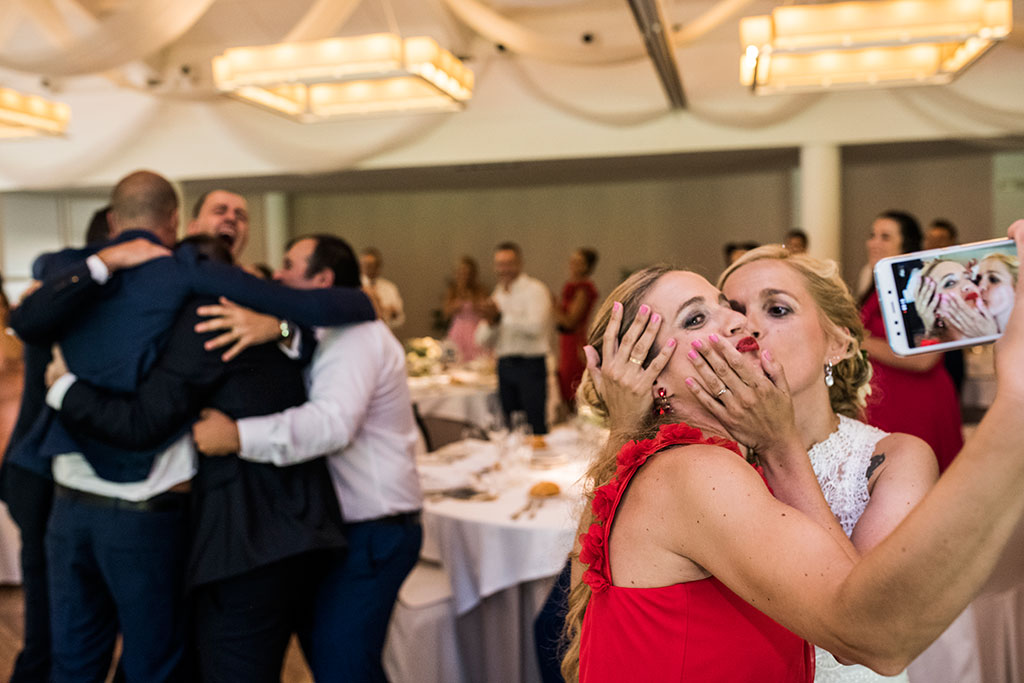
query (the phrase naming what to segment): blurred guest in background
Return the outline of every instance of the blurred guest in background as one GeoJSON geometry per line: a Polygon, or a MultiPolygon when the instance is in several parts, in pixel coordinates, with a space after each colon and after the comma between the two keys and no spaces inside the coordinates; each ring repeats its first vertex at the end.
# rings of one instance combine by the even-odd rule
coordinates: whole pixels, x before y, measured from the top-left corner
{"type": "Polygon", "coordinates": [[[381,319],[385,321],[392,330],[402,326],[405,322],[403,302],[398,289],[394,283],[380,276],[382,265],[382,259],[381,252],[376,247],[368,247],[361,252],[360,261],[363,288],[375,302],[381,319]]]}
{"type": "Polygon", "coordinates": [[[547,434],[547,373],[546,358],[550,350],[549,341],[552,331],[552,297],[548,288],[540,281],[523,273],[522,251],[515,242],[503,242],[496,247],[494,255],[494,267],[498,282],[490,298],[482,308],[481,312],[487,324],[478,328],[477,341],[493,346],[498,360],[497,365],[499,396],[506,421],[514,412],[524,411],[535,436],[547,434]]]}
{"type": "Polygon", "coordinates": [[[579,248],[569,258],[569,279],[563,287],[560,300],[555,311],[556,327],[559,333],[559,360],[558,373],[559,387],[562,401],[571,408],[574,404],[574,396],[586,365],[586,360],[582,349],[586,342],[587,327],[598,293],[591,279],[592,272],[598,258],[597,252],[589,248],[579,248]]]}
{"type": "Polygon", "coordinates": [[[475,331],[481,319],[479,308],[487,298],[487,293],[479,282],[477,261],[465,254],[459,260],[456,266],[455,275],[447,289],[443,310],[444,318],[450,321],[446,337],[456,346],[460,362],[470,362],[487,351],[474,340],[475,331]]]}
{"type": "Polygon", "coordinates": [[[110,226],[108,220],[109,204],[99,209],[93,214],[86,232],[86,245],[91,245],[105,242],[110,239],[111,235],[110,226]]]}
{"type": "Polygon", "coordinates": [[[808,237],[805,231],[798,228],[794,228],[786,233],[784,244],[785,248],[792,254],[806,253],[808,246],[808,237]]]}
{"type": "MultiPolygon", "coordinates": [[[[960,408],[953,383],[941,360],[941,354],[923,354],[907,357],[897,356],[888,345],[879,301],[872,281],[870,288],[860,299],[862,320],[868,333],[861,347],[867,352],[873,369],[872,392],[867,405],[866,422],[889,432],[904,432],[923,438],[935,451],[940,471],[944,471],[963,445],[960,408]]],[[[871,269],[882,258],[920,250],[922,235],[918,220],[906,212],[891,210],[881,214],[875,219],[867,242],[868,264],[871,269]]]]}
{"type": "Polygon", "coordinates": [[[737,260],[747,252],[760,246],[757,242],[749,241],[744,242],[731,242],[726,244],[723,248],[723,252],[725,263],[727,267],[737,260]]]}
{"type": "Polygon", "coordinates": [[[958,243],[958,231],[955,225],[951,221],[941,218],[936,218],[932,222],[924,236],[923,245],[923,249],[933,249],[952,246],[958,243]]]}

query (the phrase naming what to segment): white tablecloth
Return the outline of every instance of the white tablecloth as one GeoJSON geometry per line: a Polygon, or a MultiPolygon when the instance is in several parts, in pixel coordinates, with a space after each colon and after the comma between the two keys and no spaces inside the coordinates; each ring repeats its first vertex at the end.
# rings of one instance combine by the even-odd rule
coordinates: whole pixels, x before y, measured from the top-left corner
{"type": "MultiPolygon", "coordinates": [[[[424,546],[421,556],[441,563],[450,574],[457,614],[464,614],[479,604],[482,599],[516,585],[559,574],[574,540],[580,501],[580,481],[584,468],[583,460],[575,456],[569,463],[550,469],[532,469],[522,466],[503,475],[509,479],[495,500],[481,501],[428,498],[424,508],[424,546]],[[561,495],[545,500],[534,516],[523,515],[513,521],[510,516],[529,501],[529,489],[540,480],[554,482],[561,488],[561,495]]],[[[459,449],[470,449],[470,455],[451,463],[432,465],[428,457],[421,464],[420,469],[425,491],[474,483],[472,473],[493,464],[498,454],[497,446],[486,442],[470,441],[451,445],[433,457],[441,458],[459,449]]],[[[562,428],[547,436],[549,450],[577,456],[581,447],[573,430],[562,428]]]]}
{"type": "Polygon", "coordinates": [[[474,373],[459,373],[454,371],[446,374],[408,378],[412,402],[416,405],[420,415],[442,417],[471,423],[485,428],[491,419],[487,400],[496,393],[496,376],[474,373]]]}

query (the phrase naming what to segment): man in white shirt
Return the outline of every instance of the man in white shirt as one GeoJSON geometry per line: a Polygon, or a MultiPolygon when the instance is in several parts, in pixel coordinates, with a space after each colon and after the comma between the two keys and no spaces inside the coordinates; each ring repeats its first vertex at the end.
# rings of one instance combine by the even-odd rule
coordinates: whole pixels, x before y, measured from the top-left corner
{"type": "Polygon", "coordinates": [[[382,261],[381,251],[374,247],[368,247],[362,251],[360,258],[360,267],[362,274],[362,283],[363,287],[375,301],[378,308],[380,317],[387,323],[390,328],[395,329],[403,325],[405,321],[404,306],[397,286],[392,282],[380,276],[382,261]]]}
{"type": "Polygon", "coordinates": [[[552,296],[546,285],[522,272],[522,251],[516,243],[506,241],[495,248],[494,265],[498,283],[483,313],[487,325],[478,330],[482,341],[489,341],[494,348],[498,363],[499,396],[507,420],[515,411],[524,411],[535,435],[547,434],[546,406],[547,402],[547,374],[546,359],[553,330],[552,296]]]}
{"type": "MultiPolygon", "coordinates": [[[[305,654],[316,681],[384,681],[381,657],[388,621],[401,584],[416,563],[422,541],[420,518],[422,498],[415,462],[417,435],[405,373],[404,350],[383,322],[379,321],[316,330],[319,342],[308,371],[309,397],[307,404],[273,415],[233,421],[221,413],[210,411],[192,429],[199,451],[210,456],[236,452],[245,460],[285,466],[326,454],[349,539],[349,553],[332,564],[318,591],[312,627],[302,638],[305,654]]],[[[359,286],[359,274],[354,253],[344,241],[328,234],[301,238],[291,244],[276,278],[288,286],[304,289],[359,286]]],[[[232,305],[221,307],[207,329],[231,328],[244,336],[271,338],[279,321],[232,305]]]]}

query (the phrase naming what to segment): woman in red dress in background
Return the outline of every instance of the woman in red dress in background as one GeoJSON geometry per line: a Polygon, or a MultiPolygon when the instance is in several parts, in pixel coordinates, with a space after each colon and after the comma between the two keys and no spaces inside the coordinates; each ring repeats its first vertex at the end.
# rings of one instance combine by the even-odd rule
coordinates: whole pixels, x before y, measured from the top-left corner
{"type": "MultiPolygon", "coordinates": [[[[940,471],[944,471],[963,446],[960,408],[954,385],[942,361],[942,353],[933,353],[904,357],[897,356],[889,347],[878,297],[873,284],[861,300],[861,318],[868,334],[862,345],[872,364],[871,394],[868,399],[865,421],[885,431],[909,433],[922,439],[935,451],[940,471]]],[[[867,244],[869,263],[872,268],[882,258],[919,250],[921,246],[921,231],[917,220],[906,212],[888,211],[875,218],[867,244]]]]}
{"type": "Polygon", "coordinates": [[[586,343],[586,333],[591,312],[598,295],[597,290],[590,278],[598,258],[597,251],[587,248],[580,248],[571,255],[569,262],[570,277],[563,287],[560,301],[555,313],[557,328],[559,332],[559,363],[558,374],[560,393],[563,402],[572,407],[576,390],[580,383],[586,363],[582,348],[586,343]]]}

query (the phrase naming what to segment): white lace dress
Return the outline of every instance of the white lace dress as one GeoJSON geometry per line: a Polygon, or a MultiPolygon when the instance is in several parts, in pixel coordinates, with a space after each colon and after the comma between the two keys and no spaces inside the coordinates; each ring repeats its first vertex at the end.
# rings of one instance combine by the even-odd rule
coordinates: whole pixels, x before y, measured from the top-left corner
{"type": "MultiPolygon", "coordinates": [[[[813,446],[809,452],[811,463],[826,500],[847,535],[851,535],[869,500],[867,471],[877,443],[888,434],[882,430],[844,416],[839,416],[840,422],[838,429],[825,440],[813,446]]],[[[815,683],[876,683],[882,681],[895,681],[906,683],[910,680],[905,672],[893,677],[882,676],[863,666],[857,665],[843,666],[827,651],[816,647],[816,660],[815,683]]]]}

